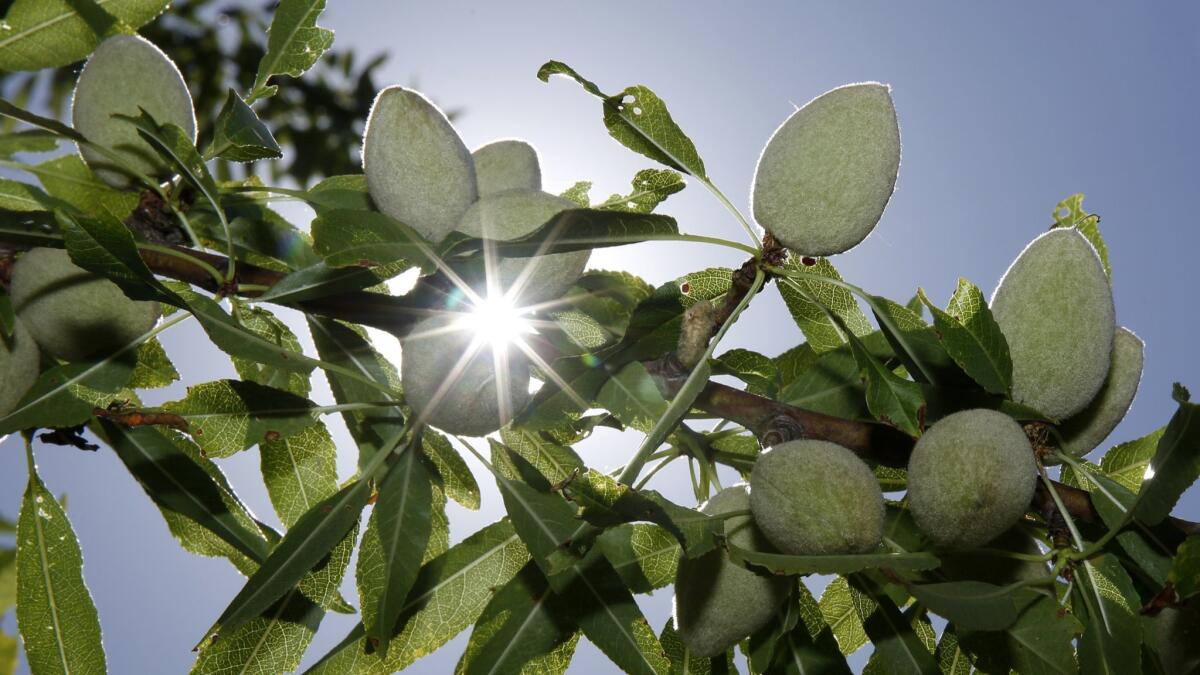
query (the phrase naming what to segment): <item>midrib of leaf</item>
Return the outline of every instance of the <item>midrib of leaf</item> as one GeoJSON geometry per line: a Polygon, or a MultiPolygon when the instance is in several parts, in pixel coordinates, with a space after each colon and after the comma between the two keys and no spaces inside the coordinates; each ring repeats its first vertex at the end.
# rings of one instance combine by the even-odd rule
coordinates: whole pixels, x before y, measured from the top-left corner
{"type": "Polygon", "coordinates": [[[298,408],[287,408],[247,409],[238,411],[218,412],[181,413],[183,417],[192,420],[218,419],[232,417],[265,417],[291,415],[310,412],[314,407],[302,407],[298,408]]]}
{"type": "Polygon", "coordinates": [[[22,194],[12,193],[4,193],[3,198],[11,201],[23,203],[33,206],[38,207],[42,206],[42,203],[36,199],[27,196],[22,194]]]}
{"type": "MultiPolygon", "coordinates": [[[[546,523],[537,509],[532,506],[518,491],[510,488],[506,491],[513,496],[524,510],[529,513],[532,518],[537,524],[539,529],[546,535],[548,539],[556,543],[560,543],[558,538],[546,523]]],[[[511,482],[508,479],[501,478],[506,487],[511,482]]],[[[496,477],[500,477],[498,473],[496,477]]]]}
{"type": "MultiPolygon", "coordinates": [[[[319,17],[319,13],[315,9],[318,2],[312,2],[309,9],[299,21],[294,22],[292,29],[287,35],[285,40],[280,44],[282,48],[275,52],[275,58],[271,61],[265,61],[271,50],[264,56],[264,62],[260,63],[259,71],[265,73],[260,80],[257,76],[254,86],[255,91],[263,88],[271,75],[276,74],[275,70],[282,59],[282,55],[287,52],[287,47],[291,44],[300,28],[308,25],[308,18],[316,12],[319,17]]],[[[313,23],[315,27],[315,17],[313,23]]]]}
{"type": "Polygon", "coordinates": [[[519,536],[515,533],[509,537],[473,560],[461,569],[447,577],[416,598],[404,605],[401,610],[401,614],[417,605],[435,593],[443,587],[455,580],[489,559],[496,552],[505,548],[514,541],[519,540],[519,536]]]}
{"type": "MultiPolygon", "coordinates": [[[[4,48],[9,44],[15,41],[23,39],[28,35],[42,30],[67,19],[67,18],[80,15],[75,10],[68,10],[39,24],[32,26],[24,31],[15,34],[5,40],[0,40],[0,49],[4,48]]],[[[111,1],[109,0],[92,0],[97,5],[102,6],[111,1]]]]}
{"type": "MultiPolygon", "coordinates": [[[[36,503],[39,496],[35,495],[34,499],[35,511],[32,519],[35,524],[35,530],[38,542],[38,551],[41,564],[41,571],[46,588],[47,596],[52,617],[55,642],[65,674],[70,672],[62,638],[62,631],[59,619],[57,603],[55,596],[54,586],[49,575],[49,564],[41,516],[37,511],[36,503]]],[[[30,458],[32,463],[32,454],[30,458]]]]}
{"type": "Polygon", "coordinates": [[[260,649],[266,642],[273,629],[280,623],[279,619],[285,609],[297,591],[292,590],[280,601],[277,609],[270,619],[266,628],[263,632],[259,639],[251,649],[244,660],[244,664],[238,672],[238,675],[247,675],[249,666],[253,661],[260,649]]]}
{"type": "Polygon", "coordinates": [[[510,640],[493,664],[487,675],[496,675],[498,665],[503,662],[513,645],[519,641],[520,637],[530,624],[538,610],[551,595],[553,591],[547,591],[539,598],[527,614],[515,634],[510,640]]]}
{"type": "Polygon", "coordinates": [[[1107,655],[1109,643],[1105,638],[1113,633],[1105,606],[1104,600],[1100,593],[1096,580],[1098,576],[1096,569],[1089,561],[1084,561],[1089,583],[1085,584],[1088,588],[1083,593],[1088,594],[1094,594],[1095,607],[1091,607],[1091,603],[1086,603],[1089,607],[1089,619],[1093,620],[1098,615],[1102,622],[1105,635],[1098,638],[1096,642],[1104,656],[1099,659],[1106,673],[1112,673],[1110,665],[1110,659],[1107,655]]]}
{"type": "MultiPolygon", "coordinates": [[[[556,475],[569,475],[571,470],[564,467],[556,458],[553,453],[548,453],[542,452],[541,455],[553,466],[557,473],[556,475]]],[[[536,447],[542,445],[541,441],[535,438],[533,434],[528,430],[522,429],[520,432],[527,442],[536,447]]]]}
{"type": "Polygon", "coordinates": [[[304,512],[308,511],[312,505],[309,501],[304,483],[299,470],[297,461],[288,442],[284,442],[284,446],[288,454],[294,476],[296,477],[298,489],[304,508],[304,512]]]}
{"type": "Polygon", "coordinates": [[[678,546],[672,540],[671,544],[635,557],[628,561],[618,564],[613,565],[614,570],[620,570],[631,565],[635,565],[645,560],[672,551],[678,546]]]}
{"type": "Polygon", "coordinates": [[[621,635],[631,644],[632,648],[651,672],[656,672],[655,668],[646,658],[645,654],[634,638],[626,629],[626,627],[612,611],[610,606],[599,592],[591,583],[586,574],[583,574],[579,568],[580,563],[576,563],[573,568],[576,572],[576,576],[580,579],[591,593],[599,602],[603,606],[605,614],[609,617],[613,624],[618,627],[621,635]]]}
{"type": "Polygon", "coordinates": [[[0,162],[0,166],[18,169],[39,177],[48,176],[66,182],[98,190],[112,190],[109,186],[97,180],[93,180],[66,173],[59,171],[46,169],[43,165],[32,165],[4,160],[0,162]]]}
{"type": "MultiPolygon", "coordinates": [[[[199,507],[201,511],[205,511],[203,504],[196,500],[194,494],[178,481],[172,472],[159,470],[159,474],[167,478],[181,493],[185,495],[199,507]]],[[[247,550],[241,552],[246,554],[257,563],[263,562],[261,556],[250,555],[263,541],[257,541],[245,542],[237,530],[230,530],[222,528],[242,542],[247,550]]],[[[131,442],[133,446],[141,452],[144,459],[148,460],[151,458],[145,452],[137,436],[133,434],[126,434],[125,438],[131,442]]],[[[217,484],[218,489],[223,493],[227,492],[225,488],[217,484]]],[[[153,462],[149,462],[153,466],[158,466],[153,462]]],[[[219,523],[218,519],[213,521],[219,523]]]]}

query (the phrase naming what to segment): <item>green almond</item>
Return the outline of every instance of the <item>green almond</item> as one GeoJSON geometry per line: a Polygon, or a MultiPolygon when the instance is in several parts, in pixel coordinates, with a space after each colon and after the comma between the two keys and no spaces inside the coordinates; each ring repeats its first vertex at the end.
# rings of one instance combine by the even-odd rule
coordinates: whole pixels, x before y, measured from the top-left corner
{"type": "Polygon", "coordinates": [[[58,359],[76,361],[109,354],[125,346],[153,328],[160,314],[159,303],[130,300],[114,282],[77,267],[64,249],[37,248],[22,254],[13,266],[10,293],[15,312],[41,349],[58,359]]]}
{"type": "Polygon", "coordinates": [[[884,514],[883,496],[874,474],[869,467],[850,450],[831,442],[816,440],[798,440],[780,444],[759,457],[751,473],[751,503],[755,521],[771,543],[784,553],[799,555],[828,555],[869,552],[877,548],[882,539],[884,514]]]}
{"type": "Polygon", "coordinates": [[[462,216],[478,196],[474,164],[467,148],[443,112],[420,93],[398,86],[383,89],[375,99],[367,120],[362,149],[364,171],[370,195],[381,211],[414,229],[431,242],[438,243],[453,230],[462,216]]]}
{"type": "Polygon", "coordinates": [[[1054,420],[1066,419],[1084,409],[1096,396],[1103,385],[1110,366],[1115,329],[1115,313],[1110,285],[1096,250],[1079,231],[1072,228],[1050,230],[1032,241],[1008,269],[993,295],[990,305],[994,316],[1008,343],[1013,364],[1012,391],[1013,400],[1043,413],[1054,420]]]}
{"type": "Polygon", "coordinates": [[[0,334],[0,417],[8,415],[37,379],[39,372],[39,351],[36,343],[21,321],[17,321],[12,335],[8,336],[0,334]]]}
{"type": "Polygon", "coordinates": [[[482,336],[478,336],[464,315],[448,313],[427,318],[416,324],[402,344],[401,384],[407,401],[421,421],[451,434],[467,436],[483,436],[499,429],[524,407],[528,400],[529,370],[526,357],[516,348],[506,348],[499,365],[493,354],[493,346],[482,336]]]}
{"type": "MultiPolygon", "coordinates": [[[[579,207],[571,201],[539,190],[513,189],[482,197],[467,211],[458,227],[460,231],[473,236],[500,241],[512,240],[532,233],[562,211],[579,207]]],[[[526,305],[557,298],[569,289],[583,272],[590,256],[590,251],[583,250],[540,256],[501,259],[495,267],[493,277],[503,290],[511,293],[518,305],[526,305]]]]}
{"type": "Polygon", "coordinates": [[[479,197],[482,197],[507,190],[518,189],[540,190],[542,186],[541,173],[537,151],[530,143],[516,139],[503,139],[482,146],[471,153],[475,166],[479,197]]]}
{"type": "MultiPolygon", "coordinates": [[[[675,587],[674,613],[677,632],[681,640],[693,655],[705,658],[721,654],[770,621],[781,601],[787,596],[790,581],[786,578],[761,576],[730,561],[722,548],[693,559],[680,557],[675,587]]],[[[724,526],[730,542],[737,546],[757,551],[774,552],[748,515],[728,518],[724,526]]],[[[711,516],[750,509],[750,499],[745,484],[724,489],[707,501],[700,511],[711,516]]]]}
{"type": "Polygon", "coordinates": [[[783,245],[802,255],[821,256],[842,253],[863,241],[877,224],[894,190],[900,162],[900,142],[899,127],[889,87],[878,82],[843,86],[817,97],[791,115],[770,137],[758,162],[752,188],[752,208],[755,219],[783,245]]]}
{"type": "Polygon", "coordinates": [[[940,548],[978,547],[997,538],[1015,524],[1029,508],[1035,487],[1036,469],[1032,447],[1021,426],[1006,414],[986,409],[974,409],[955,413],[941,419],[923,434],[914,447],[908,466],[908,498],[911,512],[920,530],[940,548]]]}
{"type": "Polygon", "coordinates": [[[1078,457],[1086,455],[1103,442],[1126,415],[1134,400],[1142,377],[1144,362],[1144,344],[1140,338],[1123,326],[1115,333],[1109,370],[1104,384],[1099,393],[1085,409],[1064,422],[1060,429],[1063,440],[1063,449],[1078,457]]]}
{"type": "MultiPolygon", "coordinates": [[[[85,64],[76,83],[72,106],[73,127],[90,141],[114,151],[134,170],[155,178],[163,178],[175,172],[138,133],[135,125],[112,116],[118,114],[138,116],[143,108],[160,124],[176,124],[194,143],[196,136],[196,124],[191,96],[177,66],[152,43],[136,35],[117,35],[102,42],[85,64]]],[[[125,189],[133,184],[131,177],[114,165],[111,160],[93,148],[81,145],[79,149],[83,158],[101,180],[118,189],[125,189]]]]}

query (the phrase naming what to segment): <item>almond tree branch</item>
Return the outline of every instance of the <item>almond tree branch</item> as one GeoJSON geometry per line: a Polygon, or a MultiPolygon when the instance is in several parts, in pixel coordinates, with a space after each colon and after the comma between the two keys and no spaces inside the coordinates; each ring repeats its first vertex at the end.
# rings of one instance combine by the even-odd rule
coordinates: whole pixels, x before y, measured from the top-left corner
{"type": "MultiPolygon", "coordinates": [[[[844,419],[798,408],[715,382],[709,382],[694,403],[695,408],[746,427],[767,447],[790,440],[807,438],[837,442],[870,462],[892,467],[905,467],[915,441],[892,426],[844,419]]],[[[377,328],[403,338],[417,321],[436,312],[452,286],[448,280],[437,274],[421,279],[413,291],[401,298],[360,290],[286,304],[302,311],[377,328]]],[[[175,245],[183,257],[150,250],[140,250],[142,259],[154,274],[182,281],[215,293],[229,293],[251,298],[262,295],[261,288],[275,286],[286,274],[239,261],[235,276],[225,288],[219,288],[205,267],[189,262],[186,256],[196,258],[219,270],[227,269],[228,260],[222,256],[175,245]],[[256,290],[239,290],[240,285],[254,286],[256,290]]],[[[689,372],[673,353],[645,364],[666,397],[674,396],[689,372]]],[[[1056,490],[1073,517],[1088,522],[1100,522],[1089,492],[1054,481],[1056,490]]],[[[698,324],[705,343],[728,315],[725,307],[735,307],[750,287],[738,283],[740,271],[748,269],[746,265],[734,275],[734,285],[721,304],[710,313],[712,324],[698,324]]],[[[1040,482],[1033,498],[1033,509],[1041,512],[1052,500],[1040,482]]],[[[13,250],[7,248],[0,252],[0,281],[7,282],[13,250]]],[[[1200,524],[1171,517],[1171,524],[1185,534],[1200,534],[1200,524]]],[[[764,260],[777,247],[764,240],[764,260]]]]}

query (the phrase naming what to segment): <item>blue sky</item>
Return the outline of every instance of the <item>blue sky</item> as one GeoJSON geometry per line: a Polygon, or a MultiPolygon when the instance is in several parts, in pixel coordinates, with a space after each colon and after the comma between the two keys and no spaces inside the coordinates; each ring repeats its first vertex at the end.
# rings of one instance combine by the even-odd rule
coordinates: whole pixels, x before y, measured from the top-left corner
{"type": "MultiPolygon", "coordinates": [[[[863,245],[834,260],[847,279],[874,292],[906,300],[919,287],[943,302],[963,275],[989,293],[1016,253],[1048,225],[1053,204],[1073,192],[1086,192],[1111,249],[1118,320],[1147,342],[1146,371],[1133,410],[1111,440],[1136,438],[1164,424],[1173,410],[1169,385],[1178,380],[1200,394],[1194,267],[1200,240],[1192,197],[1199,187],[1200,5],[1186,2],[976,3],[791,2],[423,3],[359,0],[331,3],[321,23],[336,30],[336,45],[369,54],[391,53],[378,84],[414,84],[445,107],[466,108],[457,125],[470,148],[509,135],[528,139],[540,149],[547,190],[559,190],[582,178],[595,181],[599,198],[624,189],[635,171],[652,165],[607,138],[595,100],[565,78],[542,84],[533,75],[547,58],[567,61],[610,92],[636,82],[655,89],[696,144],[711,177],[744,209],[754,166],[764,141],[796,106],[841,83],[876,80],[892,84],[904,146],[897,192],[876,231],[863,245]]],[[[85,572],[101,614],[112,672],[182,672],[192,664],[190,648],[242,583],[226,562],[187,555],[171,540],[157,512],[108,451],[88,455],[47,445],[36,450],[50,489],[69,495],[70,514],[85,550],[85,572]]],[[[596,252],[592,267],[630,269],[657,284],[706,266],[737,266],[739,254],[713,247],[649,245],[596,252]]],[[[725,343],[774,355],[803,340],[775,294],[763,293],[725,343]]],[[[689,232],[732,238],[743,236],[734,220],[699,186],[694,184],[663,207],[689,232]]],[[[174,330],[162,340],[189,384],[232,375],[191,325],[174,330]]],[[[23,453],[12,439],[0,445],[0,512],[14,517],[24,481],[23,453]]],[[[223,463],[240,492],[262,517],[272,520],[253,450],[223,463]]],[[[604,433],[585,447],[585,459],[601,468],[619,465],[641,439],[604,433]]],[[[478,514],[452,509],[456,541],[493,518],[500,505],[492,490],[478,514]]],[[[353,620],[328,616],[305,664],[342,638],[353,620]]],[[[412,672],[447,673],[466,635],[413,667],[412,672]]],[[[659,628],[670,612],[670,595],[661,590],[643,603],[651,624],[659,628]]],[[[595,649],[581,646],[573,673],[606,672],[595,649]]],[[[686,473],[665,472],[660,488],[670,496],[687,500],[686,473]]],[[[1193,489],[1176,512],[1200,520],[1200,495],[1193,489]]],[[[354,460],[343,428],[341,474],[348,476],[354,460]]],[[[329,397],[319,376],[315,396],[329,397]]]]}

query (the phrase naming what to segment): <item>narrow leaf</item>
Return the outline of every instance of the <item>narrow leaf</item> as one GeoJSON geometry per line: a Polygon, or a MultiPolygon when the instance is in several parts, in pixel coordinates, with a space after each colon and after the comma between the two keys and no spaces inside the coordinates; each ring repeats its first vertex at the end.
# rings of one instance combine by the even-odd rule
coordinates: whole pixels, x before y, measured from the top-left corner
{"type": "Polygon", "coordinates": [[[1147,471],[1153,477],[1143,484],[1135,511],[1136,518],[1152,526],[1167,517],[1184,491],[1193,484],[1200,475],[1200,405],[1187,401],[1186,396],[1177,394],[1179,407],[1169,423],[1159,442],[1154,456],[1147,471]]]}
{"type": "Polygon", "coordinates": [[[264,675],[296,671],[324,615],[322,609],[297,591],[291,591],[261,615],[250,620],[236,630],[222,635],[221,639],[207,645],[202,649],[191,671],[191,675],[223,675],[229,673],[264,675]]]}
{"type": "MultiPolygon", "coordinates": [[[[846,331],[825,312],[824,308],[841,318],[850,331],[860,336],[870,333],[872,329],[866,317],[850,292],[840,286],[815,280],[783,277],[778,280],[778,287],[788,309],[813,351],[819,353],[833,349],[847,342],[846,331]]],[[[808,265],[792,256],[784,266],[808,273],[816,274],[840,281],[842,277],[827,259],[821,258],[808,265]]]]}
{"type": "Polygon", "coordinates": [[[1120,675],[1139,672],[1142,640],[1141,621],[1139,613],[1141,602],[1130,578],[1115,555],[1105,555],[1085,562],[1078,571],[1072,606],[1084,625],[1084,631],[1079,643],[1078,654],[1082,672],[1103,675],[1120,675]]]}
{"type": "Polygon", "coordinates": [[[1007,343],[988,307],[981,291],[964,278],[960,278],[947,310],[943,311],[931,302],[921,289],[918,293],[920,298],[929,308],[934,318],[935,326],[947,351],[960,367],[988,392],[1005,396],[1009,392],[1012,382],[1012,363],[1007,343]]]}
{"type": "Polygon", "coordinates": [[[212,141],[204,156],[210,158],[217,157],[231,161],[248,162],[263,159],[282,157],[280,148],[267,127],[233,89],[230,89],[225,102],[217,118],[212,141]]]}
{"type": "Polygon", "coordinates": [[[915,584],[908,587],[909,593],[932,611],[942,616],[961,628],[969,630],[1002,630],[1016,621],[1018,614],[1012,596],[1013,589],[977,581],[954,581],[945,583],[915,584]]]}
{"type": "Polygon", "coordinates": [[[62,506],[47,489],[37,474],[30,454],[30,473],[18,520],[17,543],[18,594],[16,615],[30,670],[36,673],[105,673],[106,667],[98,615],[82,575],[82,556],[78,541],[62,506]]]}
{"type": "Polygon", "coordinates": [[[259,64],[251,92],[247,97],[250,101],[275,94],[276,87],[267,84],[272,75],[281,74],[298,77],[310,68],[333,43],[333,31],[316,26],[316,21],[325,7],[325,0],[283,0],[276,9],[267,35],[267,49],[259,64]]]}
{"type": "Polygon", "coordinates": [[[183,417],[189,423],[189,433],[209,456],[216,458],[227,457],[266,440],[285,438],[310,426],[315,422],[312,402],[284,391],[250,382],[235,380],[218,380],[189,387],[185,399],[164,404],[164,408],[183,417]]]}
{"type": "Polygon", "coordinates": [[[929,552],[897,553],[878,553],[831,555],[811,555],[805,556],[758,552],[727,543],[731,561],[739,564],[761,568],[773,574],[846,574],[874,568],[886,567],[900,571],[916,571],[934,569],[940,565],[939,559],[929,552]]]}
{"type": "Polygon", "coordinates": [[[422,461],[421,456],[415,449],[409,449],[389,470],[379,487],[375,509],[380,540],[384,554],[384,570],[383,589],[378,600],[379,608],[374,623],[367,626],[368,639],[378,640],[377,649],[386,658],[393,626],[403,610],[405,600],[418,574],[430,532],[432,500],[430,476],[422,461]]]}

